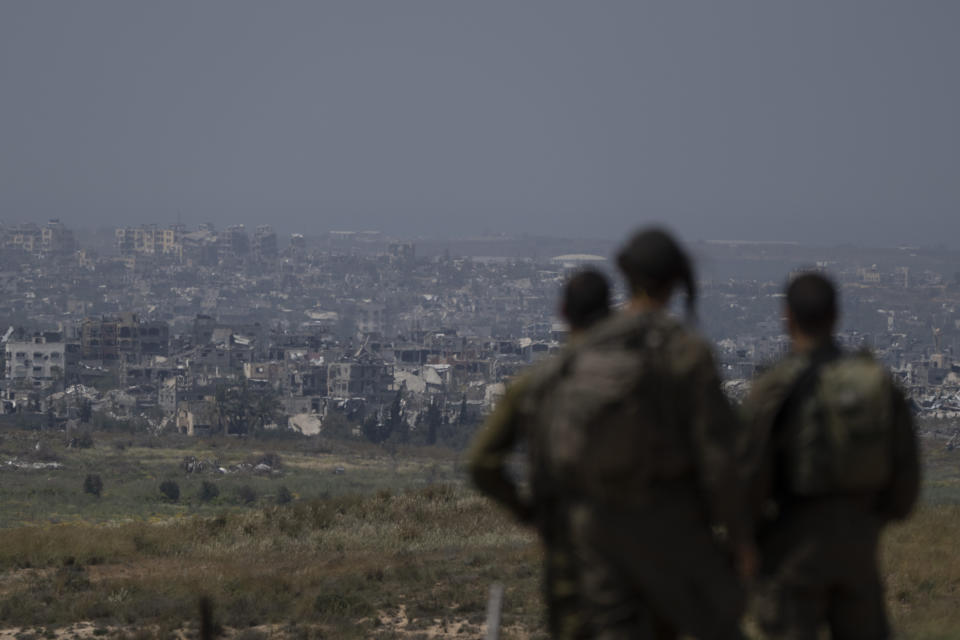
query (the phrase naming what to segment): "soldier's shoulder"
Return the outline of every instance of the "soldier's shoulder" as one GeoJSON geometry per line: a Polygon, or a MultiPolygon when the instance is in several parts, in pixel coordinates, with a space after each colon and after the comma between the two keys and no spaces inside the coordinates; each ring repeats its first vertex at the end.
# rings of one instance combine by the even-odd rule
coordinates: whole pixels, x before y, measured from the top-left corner
{"type": "Polygon", "coordinates": [[[752,392],[754,396],[769,393],[778,393],[785,387],[789,385],[799,376],[809,363],[808,359],[800,356],[791,354],[778,361],[765,365],[761,373],[756,376],[752,384],[752,392]]]}
{"type": "Polygon", "coordinates": [[[830,367],[828,369],[829,375],[834,378],[838,377],[858,380],[860,384],[865,386],[876,385],[882,387],[890,393],[899,392],[899,384],[890,370],[881,360],[877,359],[869,349],[859,349],[859,350],[847,353],[830,367]]]}
{"type": "Polygon", "coordinates": [[[574,353],[575,346],[567,344],[560,352],[543,359],[531,366],[520,376],[515,380],[516,394],[526,396],[536,395],[553,385],[561,374],[565,365],[574,353]]]}
{"type": "Polygon", "coordinates": [[[613,314],[595,325],[585,332],[575,345],[568,346],[568,350],[574,351],[595,348],[618,343],[623,341],[631,334],[638,330],[638,315],[626,312],[619,312],[613,314]]]}
{"type": "Polygon", "coordinates": [[[693,327],[674,318],[659,318],[655,325],[655,330],[659,333],[665,350],[668,354],[668,359],[673,369],[680,371],[714,366],[714,350],[711,342],[693,327]]]}
{"type": "Polygon", "coordinates": [[[689,331],[686,325],[668,314],[659,311],[639,313],[624,311],[612,315],[589,330],[579,342],[577,348],[586,349],[598,347],[636,344],[645,345],[652,340],[662,342],[675,334],[689,331]]]}

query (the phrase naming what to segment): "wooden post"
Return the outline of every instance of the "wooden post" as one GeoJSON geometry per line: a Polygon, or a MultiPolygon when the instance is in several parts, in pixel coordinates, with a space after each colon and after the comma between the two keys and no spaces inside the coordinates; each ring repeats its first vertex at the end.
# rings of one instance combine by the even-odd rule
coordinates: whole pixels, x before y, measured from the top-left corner
{"type": "Polygon", "coordinates": [[[501,613],[504,591],[504,587],[502,583],[497,582],[492,584],[490,588],[487,608],[486,631],[485,640],[498,640],[499,636],[499,630],[501,619],[501,613]]]}

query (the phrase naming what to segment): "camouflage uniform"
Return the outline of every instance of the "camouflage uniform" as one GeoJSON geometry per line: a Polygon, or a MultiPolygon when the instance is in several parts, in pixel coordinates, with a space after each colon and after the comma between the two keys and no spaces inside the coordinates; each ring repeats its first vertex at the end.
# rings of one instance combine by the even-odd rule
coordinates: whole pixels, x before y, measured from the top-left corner
{"type": "Polygon", "coordinates": [[[902,393],[890,383],[892,464],[889,480],[882,489],[851,492],[831,492],[820,495],[796,495],[784,478],[791,440],[784,435],[797,426],[798,405],[787,399],[797,394],[798,380],[810,370],[812,358],[837,348],[830,344],[811,355],[792,355],[756,380],[743,408],[747,431],[744,466],[754,477],[752,502],[758,519],[757,531],[761,555],[761,576],[754,610],[761,627],[769,636],[796,639],[817,639],[820,627],[827,623],[835,640],[887,638],[890,634],[884,606],[882,582],[877,567],[878,535],[884,523],[907,516],[916,499],[919,485],[919,461],[911,417],[902,393]]]}
{"type": "Polygon", "coordinates": [[[468,458],[470,471],[477,487],[505,506],[522,522],[536,525],[544,543],[544,593],[547,606],[548,625],[552,638],[583,638],[578,606],[577,585],[565,511],[558,505],[558,497],[542,479],[541,463],[538,456],[540,439],[534,431],[535,426],[533,397],[539,381],[550,377],[549,370],[557,361],[553,359],[541,363],[511,384],[471,446],[468,458]],[[516,446],[522,442],[526,445],[532,476],[531,497],[526,499],[506,473],[507,459],[516,446]]]}
{"type": "Polygon", "coordinates": [[[579,567],[580,587],[590,638],[667,638],[688,635],[703,639],[741,637],[739,623],[744,597],[729,558],[715,537],[712,525],[725,527],[729,543],[740,544],[748,535],[734,453],[738,423],[726,399],[707,342],[662,312],[628,313],[619,314],[594,330],[567,358],[557,382],[542,399],[543,406],[552,406],[557,413],[549,417],[551,470],[570,508],[570,520],[579,567]],[[578,410],[598,400],[606,406],[579,417],[578,410]],[[650,369],[644,380],[634,380],[633,372],[642,365],[650,369]],[[571,425],[567,433],[561,428],[566,421],[571,425]]]}

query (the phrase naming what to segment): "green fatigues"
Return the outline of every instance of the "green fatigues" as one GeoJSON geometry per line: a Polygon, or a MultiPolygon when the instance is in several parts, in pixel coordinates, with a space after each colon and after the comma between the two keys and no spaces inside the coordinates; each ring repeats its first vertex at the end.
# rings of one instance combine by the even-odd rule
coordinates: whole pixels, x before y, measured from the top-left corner
{"type": "Polygon", "coordinates": [[[578,610],[577,579],[570,545],[566,513],[560,506],[558,497],[537,478],[540,461],[534,459],[538,446],[529,394],[533,393],[541,372],[552,364],[547,362],[516,380],[509,388],[473,442],[468,457],[470,471],[477,487],[504,505],[522,522],[536,524],[545,545],[544,570],[544,589],[550,634],[556,638],[580,638],[582,633],[578,610]],[[507,458],[516,445],[522,441],[526,443],[531,464],[533,504],[521,496],[516,485],[506,474],[507,458]]]}
{"type": "MultiPolygon", "coordinates": [[[[583,379],[581,393],[603,394],[629,375],[631,350],[639,350],[633,363],[650,362],[655,369],[647,380],[656,389],[631,398],[612,398],[610,413],[602,421],[610,445],[598,444],[595,459],[582,461],[581,479],[573,479],[566,491],[575,498],[571,522],[580,569],[581,589],[590,637],[607,639],[692,636],[703,639],[741,638],[739,623],[744,597],[728,557],[713,534],[711,525],[725,526],[731,543],[738,544],[747,539],[742,489],[734,462],[738,422],[720,387],[720,381],[707,343],[680,323],[660,312],[637,314],[627,312],[596,328],[579,346],[568,368],[583,379]],[[626,354],[622,372],[612,371],[620,355],[626,354]]],[[[628,384],[617,394],[643,393],[628,384]]]]}
{"type": "Polygon", "coordinates": [[[834,640],[882,639],[890,636],[885,610],[882,583],[877,566],[878,536],[885,522],[906,517],[915,502],[919,486],[919,459],[911,417],[902,393],[892,386],[893,454],[892,474],[886,487],[875,491],[808,496],[794,496],[778,477],[788,440],[777,435],[795,424],[794,415],[781,415],[784,403],[811,360],[807,356],[793,355],[757,379],[743,409],[747,427],[744,468],[755,478],[753,501],[758,518],[757,530],[761,555],[761,576],[754,610],[761,628],[771,637],[816,640],[821,626],[828,625],[834,640]]]}

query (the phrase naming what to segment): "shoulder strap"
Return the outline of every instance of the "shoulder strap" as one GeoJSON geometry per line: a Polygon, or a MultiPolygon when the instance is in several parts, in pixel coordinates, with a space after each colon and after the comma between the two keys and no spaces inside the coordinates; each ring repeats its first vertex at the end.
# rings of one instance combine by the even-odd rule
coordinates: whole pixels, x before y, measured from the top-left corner
{"type": "Polygon", "coordinates": [[[771,446],[776,463],[773,471],[772,488],[774,498],[779,504],[789,500],[790,493],[787,489],[790,485],[787,475],[787,466],[783,458],[782,445],[787,436],[786,429],[789,415],[815,390],[824,366],[840,358],[843,352],[832,341],[827,345],[813,352],[807,365],[790,386],[774,416],[767,446],[771,446]]]}
{"type": "Polygon", "coordinates": [[[840,358],[843,353],[832,341],[829,345],[814,352],[808,364],[801,372],[790,386],[774,416],[772,423],[772,430],[775,434],[781,430],[788,415],[797,406],[815,389],[820,377],[820,373],[824,366],[840,358]]]}

